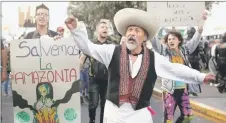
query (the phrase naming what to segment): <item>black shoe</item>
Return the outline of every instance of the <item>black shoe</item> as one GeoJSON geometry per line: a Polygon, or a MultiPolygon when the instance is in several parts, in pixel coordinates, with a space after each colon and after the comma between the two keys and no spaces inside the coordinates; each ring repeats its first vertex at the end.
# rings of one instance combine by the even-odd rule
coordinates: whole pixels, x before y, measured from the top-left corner
{"type": "Polygon", "coordinates": [[[197,98],[198,94],[196,93],[192,92],[190,93],[189,94],[189,95],[196,96],[197,98]]]}
{"type": "Polygon", "coordinates": [[[191,94],[194,96],[198,96],[198,94],[196,93],[191,94]]]}
{"type": "Polygon", "coordinates": [[[89,123],[95,123],[95,120],[90,120],[89,123]]]}
{"type": "Polygon", "coordinates": [[[85,103],[84,102],[83,97],[80,97],[81,104],[85,103]]]}

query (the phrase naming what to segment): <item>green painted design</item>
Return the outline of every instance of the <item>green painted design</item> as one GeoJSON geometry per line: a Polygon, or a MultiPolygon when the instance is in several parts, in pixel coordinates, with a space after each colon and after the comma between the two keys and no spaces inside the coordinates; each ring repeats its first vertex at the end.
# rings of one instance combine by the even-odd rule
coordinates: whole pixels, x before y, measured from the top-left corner
{"type": "Polygon", "coordinates": [[[77,115],[76,111],[72,108],[67,108],[64,113],[64,116],[67,121],[70,122],[74,121],[77,117],[77,115]]]}
{"type": "Polygon", "coordinates": [[[28,123],[30,121],[30,117],[28,113],[24,111],[20,111],[22,112],[18,112],[16,115],[16,117],[17,123],[28,123]]]}

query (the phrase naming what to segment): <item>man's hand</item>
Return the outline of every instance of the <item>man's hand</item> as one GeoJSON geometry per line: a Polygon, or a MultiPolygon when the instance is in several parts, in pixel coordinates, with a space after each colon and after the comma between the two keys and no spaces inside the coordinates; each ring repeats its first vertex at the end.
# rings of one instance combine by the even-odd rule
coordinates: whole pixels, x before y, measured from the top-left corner
{"type": "Polygon", "coordinates": [[[60,35],[56,35],[58,36],[53,37],[55,41],[60,40],[62,37],[60,35]]]}
{"type": "Polygon", "coordinates": [[[202,16],[202,18],[205,22],[207,19],[207,13],[205,11],[202,16]]]}
{"type": "Polygon", "coordinates": [[[199,26],[198,28],[198,32],[201,33],[203,32],[203,26],[199,26]]]}
{"type": "Polygon", "coordinates": [[[1,82],[4,82],[7,78],[7,73],[6,69],[3,68],[1,74],[1,82]]]}
{"type": "Polygon", "coordinates": [[[10,72],[9,77],[11,80],[14,80],[14,73],[10,72]]]}
{"type": "Polygon", "coordinates": [[[207,12],[204,12],[202,17],[205,22],[207,19],[207,12]]]}
{"type": "MultiPolygon", "coordinates": [[[[207,12],[204,12],[202,18],[205,22],[207,19],[207,12]]],[[[198,32],[201,33],[203,32],[203,26],[199,26],[198,28],[198,32]]]]}
{"type": "Polygon", "coordinates": [[[213,74],[210,73],[206,75],[203,82],[206,84],[208,84],[216,80],[216,76],[213,74]]]}
{"type": "Polygon", "coordinates": [[[120,44],[125,43],[126,43],[127,39],[126,37],[122,36],[120,43],[120,44]]]}
{"type": "Polygon", "coordinates": [[[69,30],[71,30],[71,31],[77,28],[77,21],[75,17],[74,16],[70,16],[66,19],[65,23],[69,30]]]}

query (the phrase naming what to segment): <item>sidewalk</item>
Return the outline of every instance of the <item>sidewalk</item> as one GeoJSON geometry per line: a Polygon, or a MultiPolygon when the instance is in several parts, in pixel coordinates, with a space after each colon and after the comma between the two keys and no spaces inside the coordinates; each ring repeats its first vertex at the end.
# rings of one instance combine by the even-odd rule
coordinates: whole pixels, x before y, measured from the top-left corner
{"type": "MultiPolygon", "coordinates": [[[[226,93],[219,93],[216,87],[207,85],[202,85],[202,93],[198,94],[198,97],[190,96],[191,100],[191,104],[194,112],[195,111],[199,115],[201,115],[206,118],[216,121],[222,121],[225,123],[226,121],[226,93]]],[[[154,96],[161,97],[161,93],[162,93],[160,86],[161,88],[161,82],[159,78],[158,79],[155,84],[155,88],[153,94],[154,96]]]]}

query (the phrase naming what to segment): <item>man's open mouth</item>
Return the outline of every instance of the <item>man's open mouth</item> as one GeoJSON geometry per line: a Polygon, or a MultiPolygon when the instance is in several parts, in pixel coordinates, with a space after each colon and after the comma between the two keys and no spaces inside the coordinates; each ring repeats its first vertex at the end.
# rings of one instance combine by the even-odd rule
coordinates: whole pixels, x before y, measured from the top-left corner
{"type": "Polygon", "coordinates": [[[136,40],[134,36],[132,36],[128,38],[128,41],[132,41],[135,42],[136,40]]]}
{"type": "Polygon", "coordinates": [[[170,47],[173,47],[175,45],[173,44],[169,44],[170,47]]]}
{"type": "Polygon", "coordinates": [[[43,20],[39,20],[39,22],[46,22],[43,20]]]}

